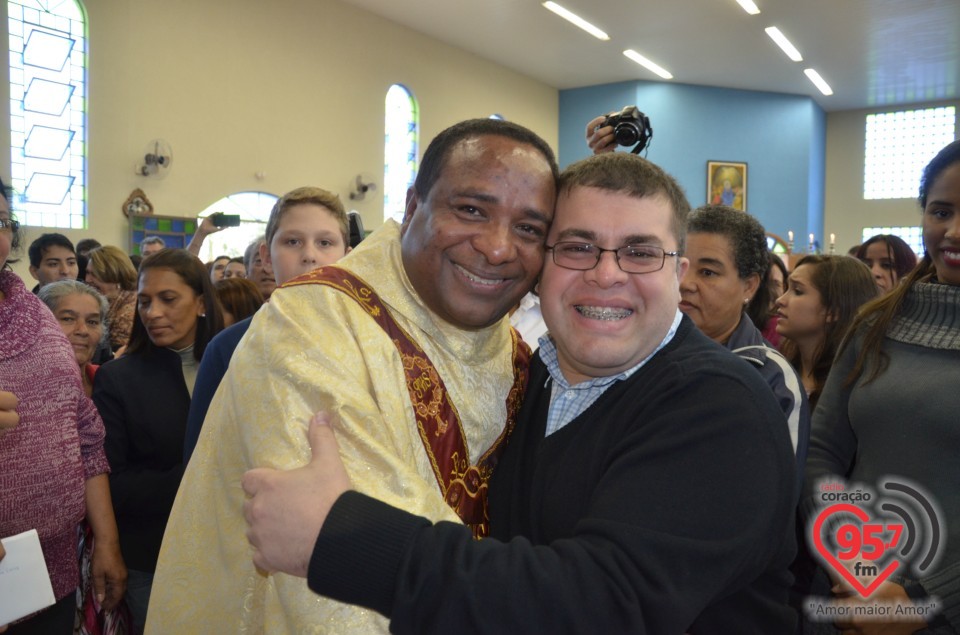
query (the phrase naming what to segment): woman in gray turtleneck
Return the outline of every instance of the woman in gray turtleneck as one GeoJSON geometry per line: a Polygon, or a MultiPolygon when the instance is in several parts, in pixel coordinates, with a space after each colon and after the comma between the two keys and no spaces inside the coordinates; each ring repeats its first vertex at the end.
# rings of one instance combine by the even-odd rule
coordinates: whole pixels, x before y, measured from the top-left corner
{"type": "MultiPolygon", "coordinates": [[[[940,561],[927,569],[916,569],[914,559],[902,563],[891,578],[869,597],[871,604],[880,601],[905,603],[937,596],[938,614],[926,619],[929,632],[960,633],[960,464],[957,460],[960,443],[960,243],[960,140],[942,149],[924,170],[920,190],[925,255],[917,267],[890,293],[867,305],[851,329],[852,336],[838,355],[814,415],[805,482],[806,499],[800,510],[810,519],[822,505],[818,481],[825,479],[870,487],[881,500],[890,493],[879,485],[882,478],[911,483],[923,490],[940,509],[946,535],[940,535],[940,561]]],[[[857,632],[874,633],[891,625],[876,621],[859,622],[853,617],[857,632]]],[[[919,525],[909,538],[923,544],[933,532],[919,525]]],[[[925,626],[920,622],[881,632],[913,632],[925,626]]],[[[917,547],[908,554],[926,556],[927,549],[917,547]]],[[[907,542],[906,537],[895,545],[898,552],[907,542]]]]}
{"type": "Polygon", "coordinates": [[[204,265],[195,256],[183,250],[166,249],[146,258],[140,266],[137,295],[137,311],[126,355],[101,367],[95,378],[93,398],[103,418],[106,431],[105,451],[111,467],[110,484],[119,531],[121,550],[128,567],[127,601],[139,630],[143,628],[153,576],[165,526],[185,467],[182,462],[186,421],[198,365],[208,341],[223,327],[222,311],[204,265]]]}

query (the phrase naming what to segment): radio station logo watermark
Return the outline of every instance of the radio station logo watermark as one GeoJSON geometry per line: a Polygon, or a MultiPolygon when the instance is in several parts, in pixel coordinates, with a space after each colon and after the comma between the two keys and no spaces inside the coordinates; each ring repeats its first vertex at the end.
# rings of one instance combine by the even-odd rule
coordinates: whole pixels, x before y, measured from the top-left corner
{"type": "Polygon", "coordinates": [[[807,526],[807,538],[812,552],[843,591],[831,598],[808,597],[804,607],[808,618],[814,621],[829,621],[852,618],[886,620],[890,621],[923,619],[928,622],[939,610],[939,600],[934,597],[895,602],[888,599],[881,586],[888,581],[901,584],[906,580],[919,580],[933,572],[944,549],[945,531],[943,516],[933,499],[918,485],[900,477],[889,477],[879,482],[876,489],[860,484],[848,484],[837,479],[820,481],[815,488],[819,508],[807,526]]]}

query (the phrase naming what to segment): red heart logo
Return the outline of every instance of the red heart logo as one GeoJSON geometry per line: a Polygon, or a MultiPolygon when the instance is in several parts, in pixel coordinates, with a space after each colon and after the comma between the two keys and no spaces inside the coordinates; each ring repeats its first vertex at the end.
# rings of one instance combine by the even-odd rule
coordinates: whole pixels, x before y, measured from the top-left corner
{"type": "MultiPolygon", "coordinates": [[[[841,503],[825,508],[817,517],[813,526],[813,542],[818,553],[828,563],[865,599],[871,594],[902,564],[895,557],[881,571],[878,565],[863,565],[866,575],[875,576],[870,584],[864,585],[841,560],[851,561],[859,557],[870,562],[875,562],[881,559],[886,551],[895,547],[902,533],[903,525],[870,523],[870,517],[864,510],[851,504],[841,503]],[[823,526],[828,519],[837,514],[851,514],[861,521],[860,526],[848,523],[840,527],[835,538],[840,547],[835,555],[824,542],[822,532],[823,526]],[[894,538],[889,542],[884,542],[879,535],[886,531],[892,532],[894,538]]],[[[855,566],[859,567],[863,564],[858,560],[855,566]]]]}

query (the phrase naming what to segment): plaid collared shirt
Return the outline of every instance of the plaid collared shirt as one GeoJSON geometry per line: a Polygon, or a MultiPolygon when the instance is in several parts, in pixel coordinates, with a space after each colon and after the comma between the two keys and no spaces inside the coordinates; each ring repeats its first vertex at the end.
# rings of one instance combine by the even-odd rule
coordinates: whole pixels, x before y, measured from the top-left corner
{"type": "Polygon", "coordinates": [[[682,319],[682,313],[677,310],[674,320],[667,334],[654,351],[633,367],[616,375],[596,378],[570,386],[560,370],[556,347],[548,333],[540,338],[539,355],[546,366],[553,382],[545,436],[549,436],[562,428],[581,414],[591,405],[611,386],[618,381],[625,380],[638,370],[666,345],[672,340],[682,319]]]}

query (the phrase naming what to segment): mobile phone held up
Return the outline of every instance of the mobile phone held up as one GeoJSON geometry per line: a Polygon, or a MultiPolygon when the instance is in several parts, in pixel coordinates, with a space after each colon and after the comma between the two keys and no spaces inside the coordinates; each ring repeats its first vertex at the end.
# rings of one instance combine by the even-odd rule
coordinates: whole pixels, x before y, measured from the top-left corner
{"type": "Polygon", "coordinates": [[[236,227],[240,225],[240,215],[230,215],[219,212],[213,214],[212,217],[214,226],[219,227],[236,227]]]}

